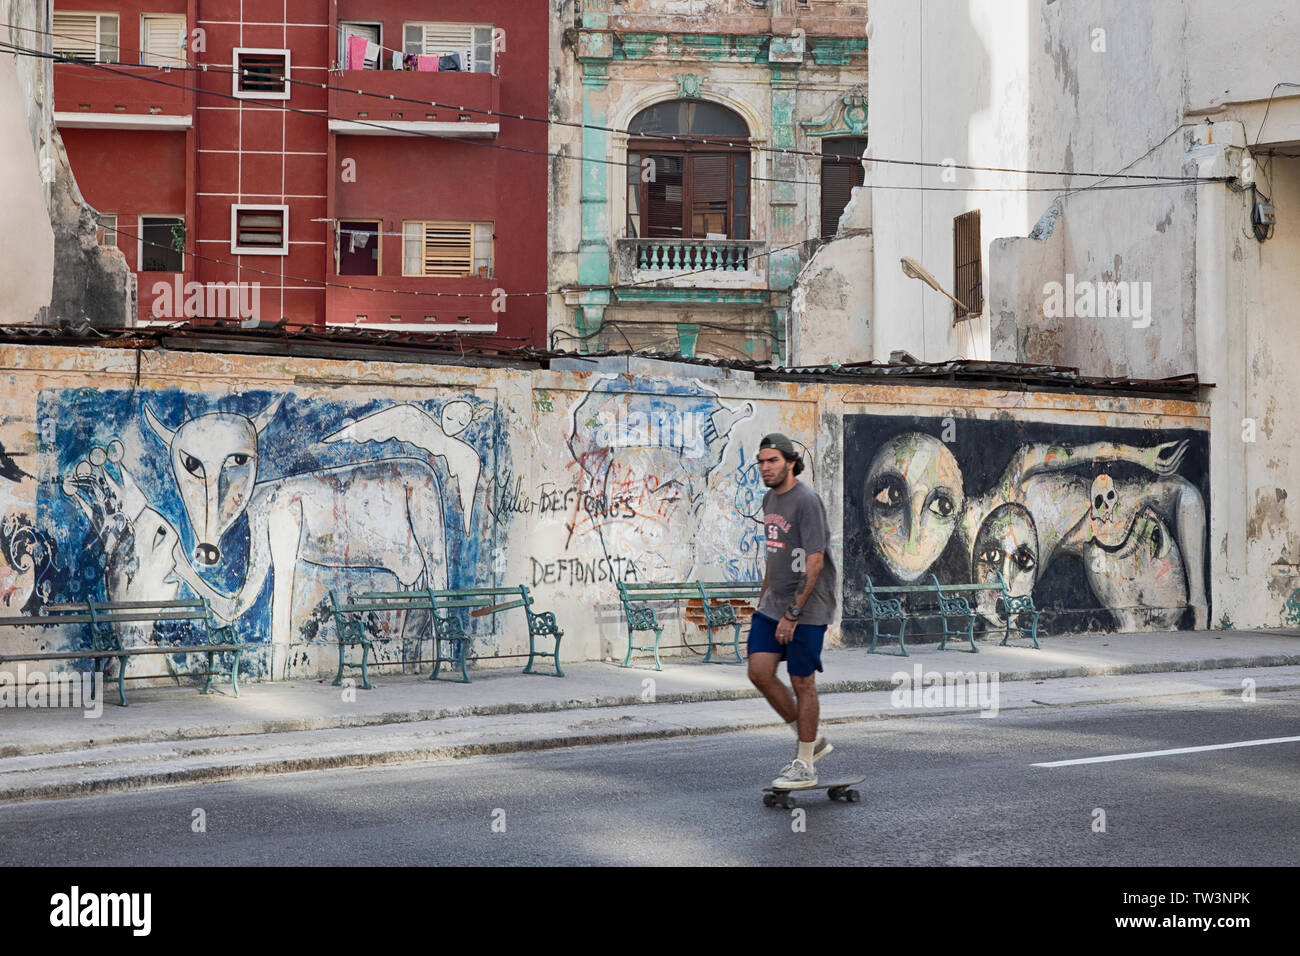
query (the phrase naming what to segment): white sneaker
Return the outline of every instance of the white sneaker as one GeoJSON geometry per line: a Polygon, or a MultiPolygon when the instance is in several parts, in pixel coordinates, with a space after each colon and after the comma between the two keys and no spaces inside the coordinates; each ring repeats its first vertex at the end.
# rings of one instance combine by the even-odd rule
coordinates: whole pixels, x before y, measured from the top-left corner
{"type": "Polygon", "coordinates": [[[812,767],[797,758],[784,768],[780,776],[772,782],[772,789],[777,790],[788,790],[803,789],[816,786],[818,782],[818,778],[812,767]]]}
{"type": "Polygon", "coordinates": [[[816,740],[812,757],[812,762],[814,763],[831,753],[834,748],[825,737],[819,736],[816,740]]]}

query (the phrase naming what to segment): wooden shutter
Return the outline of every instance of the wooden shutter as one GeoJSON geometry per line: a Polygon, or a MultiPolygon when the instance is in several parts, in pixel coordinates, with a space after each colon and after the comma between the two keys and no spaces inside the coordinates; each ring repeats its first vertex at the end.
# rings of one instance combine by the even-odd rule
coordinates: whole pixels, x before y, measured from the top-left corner
{"type": "MultiPolygon", "coordinates": [[[[981,313],[983,308],[982,285],[982,254],[980,232],[980,212],[975,210],[956,217],[954,221],[954,296],[968,307],[969,313],[981,313]]],[[[954,320],[966,318],[966,313],[954,305],[954,320]]]]}
{"type": "Polygon", "coordinates": [[[426,222],[424,228],[424,276],[462,277],[470,273],[473,264],[472,235],[472,225],[467,223],[439,222],[426,222]]]}
{"type": "Polygon", "coordinates": [[[837,231],[839,219],[851,198],[852,188],[863,185],[864,179],[861,157],[866,148],[867,142],[865,138],[857,137],[828,138],[822,143],[823,157],[821,164],[821,238],[832,238],[837,231]]]}
{"type": "MultiPolygon", "coordinates": [[[[476,29],[473,24],[453,23],[406,24],[406,51],[428,55],[459,54],[462,72],[472,71],[474,62],[476,29]],[[418,36],[418,45],[414,42],[418,36]]],[[[490,27],[488,33],[488,49],[490,55],[490,27]]]]}
{"type": "Polygon", "coordinates": [[[645,236],[655,238],[680,238],[683,234],[683,160],[681,156],[659,155],[652,157],[654,164],[654,181],[646,184],[646,200],[644,212],[645,236]]]}
{"type": "Polygon", "coordinates": [[[697,155],[691,157],[691,177],[692,238],[703,239],[711,233],[725,236],[729,234],[729,154],[697,155]]]}
{"type": "Polygon", "coordinates": [[[140,59],[141,65],[170,66],[186,66],[186,42],[187,36],[184,16],[165,15],[145,15],[142,19],[141,54],[140,59]]]}

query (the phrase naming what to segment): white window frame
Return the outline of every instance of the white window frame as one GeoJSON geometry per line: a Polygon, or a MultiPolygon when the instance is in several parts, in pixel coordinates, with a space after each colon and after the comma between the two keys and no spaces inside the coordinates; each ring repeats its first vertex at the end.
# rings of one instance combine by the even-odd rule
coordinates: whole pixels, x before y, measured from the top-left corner
{"type": "Polygon", "coordinates": [[[402,26],[402,49],[404,54],[417,52],[425,55],[459,53],[462,58],[462,72],[470,72],[495,73],[495,54],[494,29],[492,24],[449,21],[405,21],[402,26]],[[428,34],[430,27],[468,29],[470,35],[467,48],[434,50],[429,47],[428,34]],[[475,57],[475,47],[479,44],[474,33],[478,30],[487,30],[488,69],[478,71],[475,57]],[[407,36],[408,28],[421,27],[421,49],[417,51],[408,48],[407,36]],[[465,68],[465,64],[469,64],[470,68],[465,68]]]}
{"type": "Polygon", "coordinates": [[[257,48],[235,47],[232,52],[232,90],[234,97],[242,99],[276,99],[289,100],[291,95],[291,50],[279,48],[257,48]],[[284,90],[280,92],[268,91],[241,91],[239,84],[242,72],[240,59],[243,54],[266,55],[270,54],[283,56],[285,66],[284,81],[284,90]]]}
{"type": "Polygon", "coordinates": [[[268,255],[287,256],[289,251],[289,206],[273,204],[249,204],[239,203],[231,205],[231,230],[230,237],[231,253],[239,255],[268,255]],[[238,217],[241,212],[281,212],[283,226],[280,247],[261,246],[239,246],[238,227],[238,217]]]}
{"type": "MultiPolygon", "coordinates": [[[[52,50],[58,52],[60,41],[66,39],[58,35],[62,32],[55,19],[61,16],[96,16],[96,35],[94,57],[91,62],[106,62],[119,60],[121,47],[121,17],[117,12],[103,11],[68,10],[55,10],[51,19],[51,32],[56,35],[52,37],[52,50]],[[104,56],[103,30],[102,21],[106,18],[113,18],[117,23],[117,45],[107,48],[112,51],[112,56],[104,56]]],[[[68,56],[66,50],[59,55],[68,56]]]]}
{"type": "Polygon", "coordinates": [[[99,232],[103,232],[103,238],[99,240],[99,244],[104,247],[117,247],[117,214],[104,212],[97,212],[97,239],[99,232]],[[112,226],[107,224],[111,219],[112,226]]]}
{"type": "Polygon", "coordinates": [[[492,278],[495,274],[495,222],[448,220],[402,220],[402,275],[406,277],[450,279],[478,278],[479,263],[486,258],[488,274],[485,278],[492,278]],[[469,271],[457,276],[450,276],[431,274],[424,271],[427,258],[427,227],[432,224],[442,226],[467,227],[470,235],[469,271]],[[411,226],[419,226],[419,238],[421,249],[419,272],[407,272],[407,243],[414,241],[409,231],[411,226]],[[481,250],[485,243],[487,247],[486,255],[481,250]]]}
{"type": "Polygon", "coordinates": [[[144,220],[148,218],[159,219],[176,219],[181,221],[183,227],[186,226],[184,213],[142,213],[137,216],[137,245],[136,272],[147,272],[160,275],[171,275],[183,273],[185,264],[185,254],[183,250],[178,253],[181,258],[181,268],[175,272],[156,270],[146,270],[142,268],[143,264],[145,245],[144,233],[145,229],[144,220]]]}
{"type": "Polygon", "coordinates": [[[382,21],[370,21],[355,19],[341,19],[338,24],[338,37],[337,64],[340,69],[346,69],[347,63],[347,38],[346,27],[351,25],[377,28],[379,37],[377,41],[380,47],[379,64],[377,69],[381,70],[391,68],[391,50],[385,49],[383,43],[384,33],[382,21]],[[386,57],[388,61],[388,66],[384,66],[386,57]]]}
{"type": "Polygon", "coordinates": [[[142,13],[140,17],[139,50],[140,65],[155,66],[185,67],[188,63],[188,42],[189,36],[185,14],[164,13],[142,13]],[[148,61],[146,38],[148,21],[157,21],[161,24],[169,24],[179,27],[178,44],[175,51],[164,63],[154,63],[148,61]]]}

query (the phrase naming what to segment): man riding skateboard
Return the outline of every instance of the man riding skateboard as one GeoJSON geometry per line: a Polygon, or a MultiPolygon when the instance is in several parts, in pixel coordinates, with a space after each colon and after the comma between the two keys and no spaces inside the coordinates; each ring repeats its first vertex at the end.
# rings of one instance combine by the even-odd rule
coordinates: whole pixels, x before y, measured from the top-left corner
{"type": "Polygon", "coordinates": [[[824,505],[816,492],[796,478],[805,469],[791,439],[776,432],[761,439],[757,460],[761,478],[768,489],[762,507],[765,530],[766,566],[758,607],[751,621],[748,644],[748,677],[798,737],[797,755],[771,784],[775,790],[792,790],[813,787],[819,782],[813,764],[833,750],[828,740],[817,735],[819,711],[814,672],[823,670],[820,657],[825,630],[835,617],[836,567],[829,549],[829,529],[824,505]],[[785,659],[795,695],[776,677],[777,664],[785,659]]]}

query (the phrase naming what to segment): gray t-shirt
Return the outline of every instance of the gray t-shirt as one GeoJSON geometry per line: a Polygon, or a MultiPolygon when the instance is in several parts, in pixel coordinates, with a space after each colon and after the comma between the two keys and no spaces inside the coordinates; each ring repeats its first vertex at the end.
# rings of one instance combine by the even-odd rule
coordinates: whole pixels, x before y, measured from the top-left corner
{"type": "Polygon", "coordinates": [[[795,485],[782,495],[769,490],[763,500],[766,551],[767,589],[758,607],[759,612],[778,621],[805,586],[807,556],[820,551],[824,555],[823,568],[799,618],[799,624],[829,625],[835,616],[837,575],[836,566],[830,551],[830,537],[825,508],[819,496],[805,483],[796,481],[795,485]]]}

